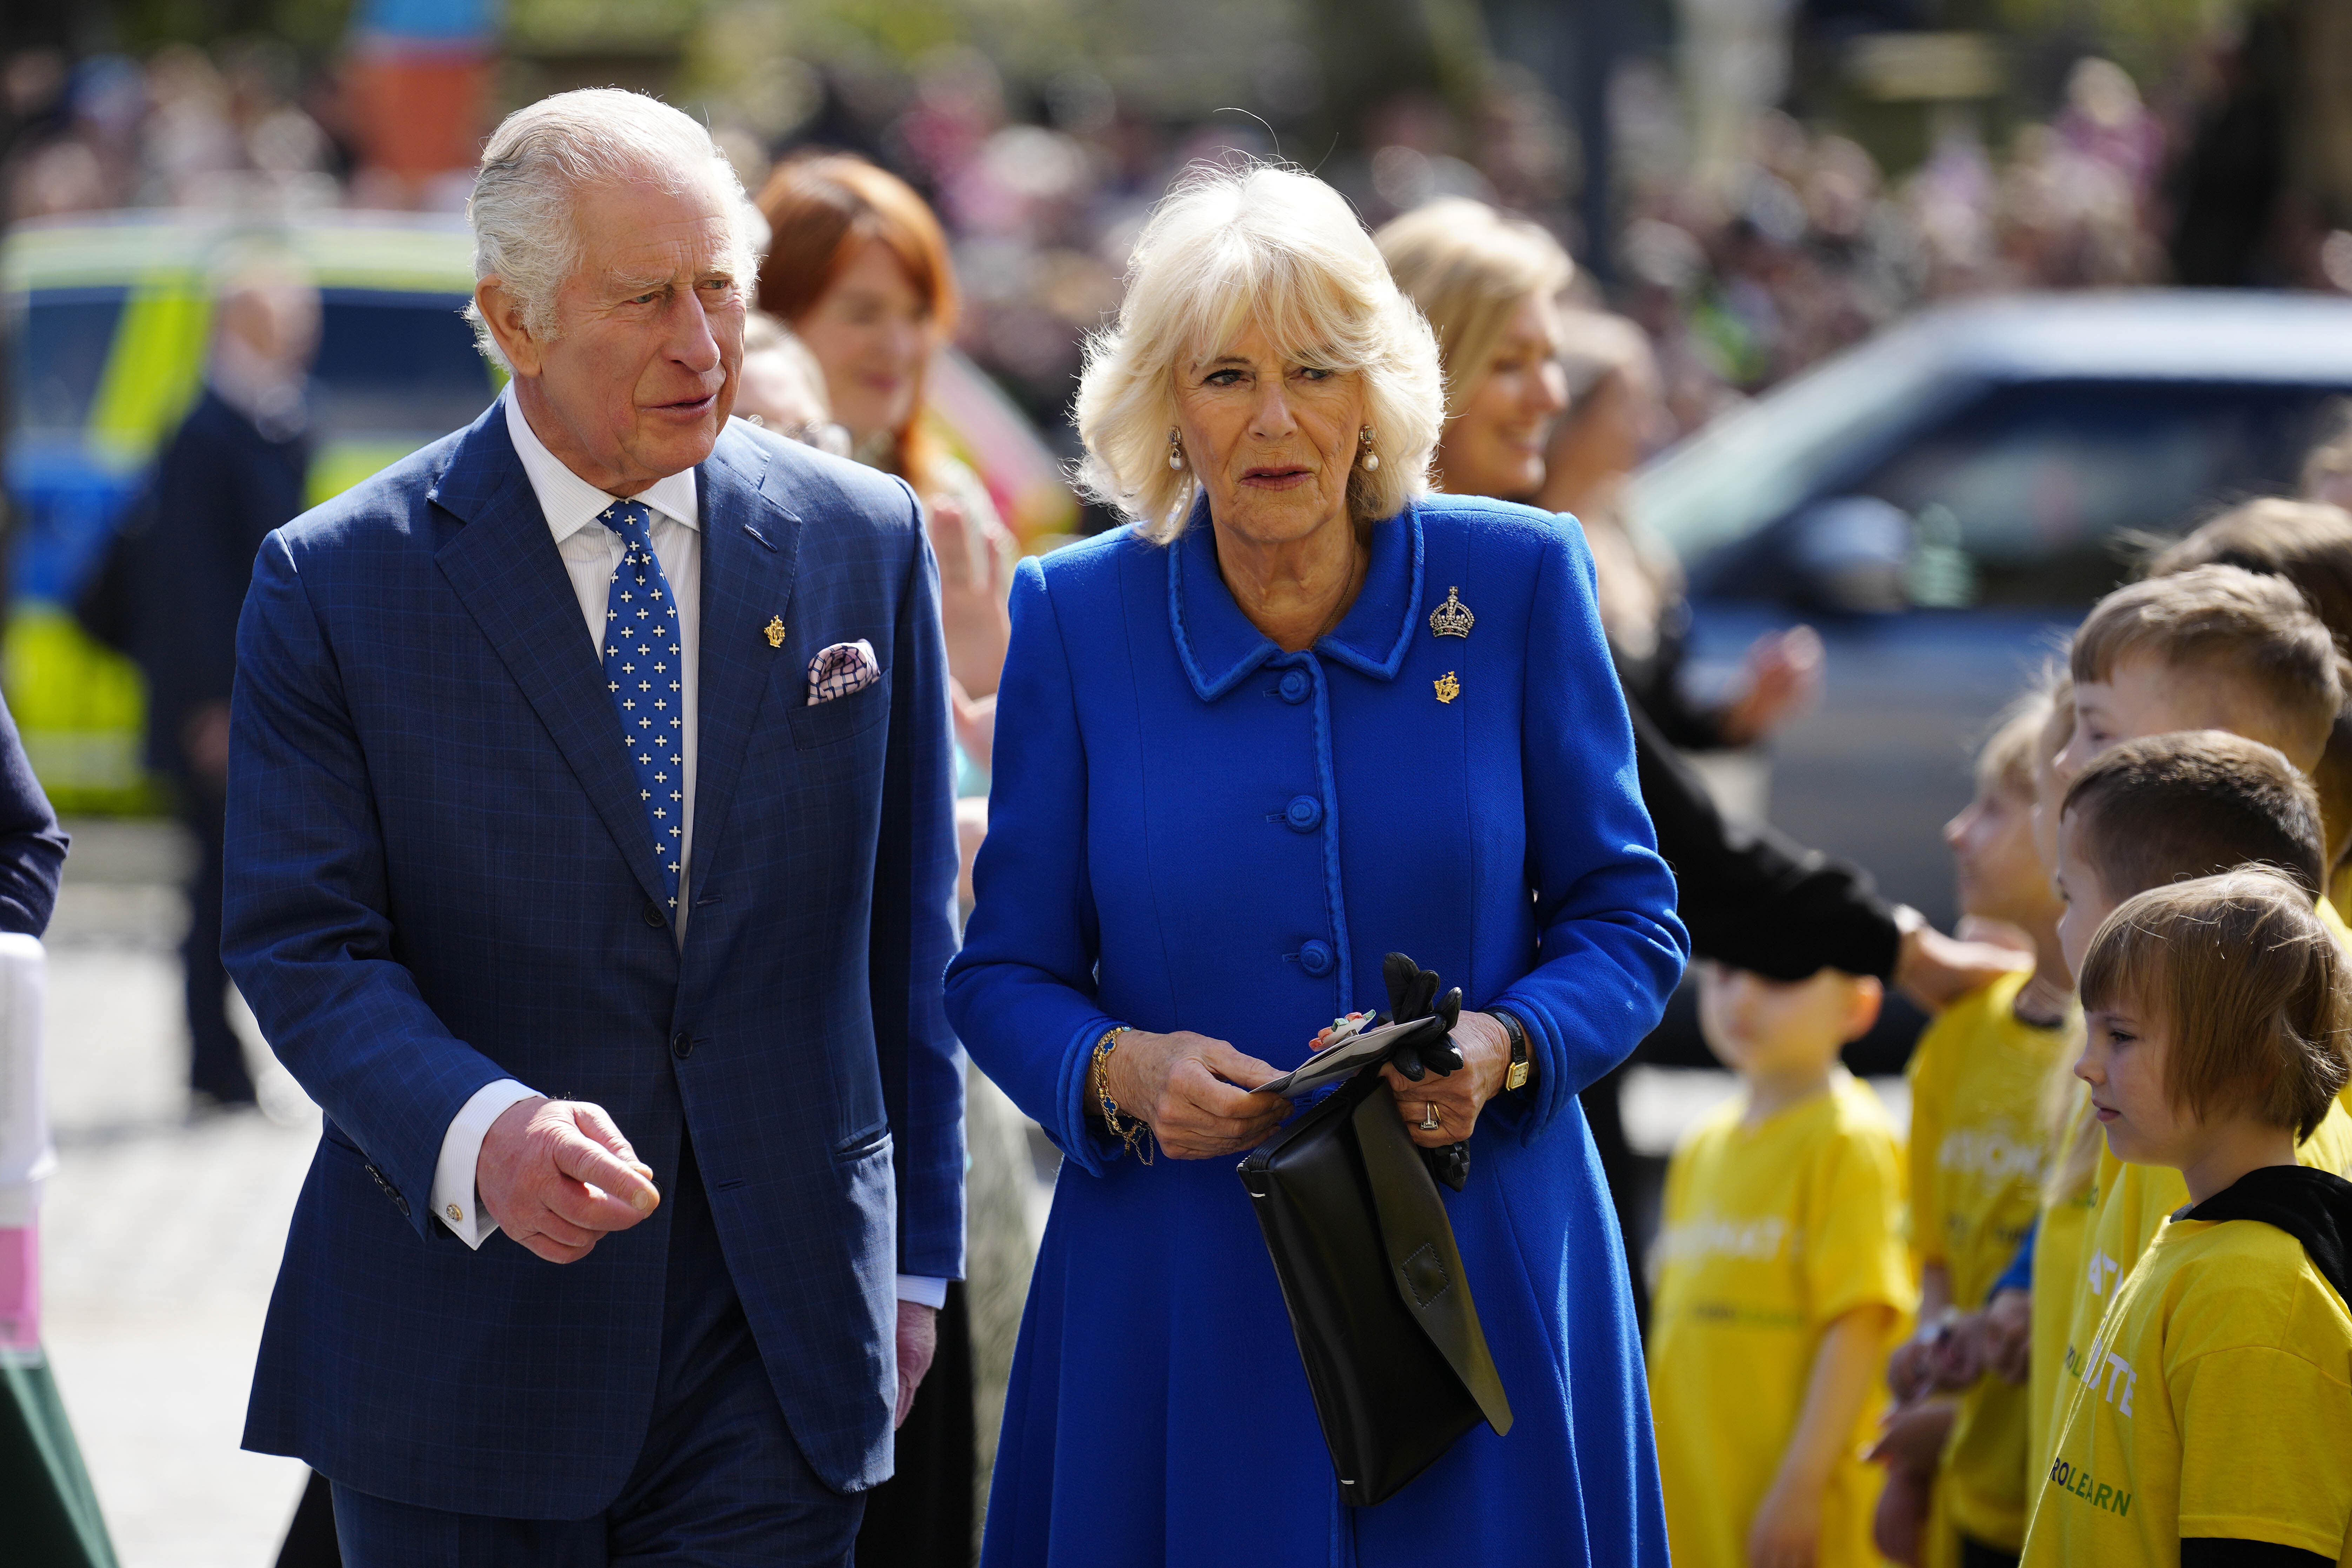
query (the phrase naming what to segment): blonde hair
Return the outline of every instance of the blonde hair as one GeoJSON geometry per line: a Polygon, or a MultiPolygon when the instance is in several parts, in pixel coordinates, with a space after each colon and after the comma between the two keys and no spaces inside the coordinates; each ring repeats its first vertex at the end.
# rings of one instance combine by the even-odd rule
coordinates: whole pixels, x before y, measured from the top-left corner
{"type": "Polygon", "coordinates": [[[1531,222],[1506,216],[1480,201],[1457,197],[1433,201],[1391,220],[1374,237],[1396,283],[1424,314],[1437,338],[1445,378],[1447,416],[1458,412],[1492,363],[1514,313],[1529,297],[1554,298],[1568,288],[1575,274],[1572,261],[1553,237],[1531,222]]]}
{"type": "Polygon", "coordinates": [[[2045,679],[2010,702],[1998,715],[1978,753],[1974,768],[1977,792],[1980,796],[2000,792],[2030,801],[2034,796],[2036,752],[2050,721],[2053,683],[2045,679]]]}
{"type": "Polygon", "coordinates": [[[1443,416],[1442,385],[1436,343],[1426,321],[1398,289],[1370,237],[1341,195],[1321,181],[1288,166],[1260,162],[1237,168],[1196,165],[1155,208],[1130,256],[1124,302],[1114,324],[1088,338],[1074,415],[1086,451],[1078,477],[1090,495],[1140,524],[1146,538],[1166,544],[1182,534],[1200,486],[1189,468],[1170,469],[1168,432],[1175,426],[1178,368],[1212,357],[1255,322],[1286,358],[1360,374],[1377,470],[1357,462],[1349,479],[1349,510],[1358,520],[1387,519],[1429,489],[1428,471],[1443,416]]]}
{"type": "Polygon", "coordinates": [[[2236,1110],[2307,1139],[2352,1075],[2346,1032],[2352,1024],[2352,996],[2344,955],[2315,913],[2308,889],[2272,869],[2244,868],[2218,876],[2152,889],[2127,900],[2102,923],[2084,959],[2080,988],[2086,1011],[2126,1004],[2161,1021],[2168,1037],[2163,1082],[2168,1100],[2201,1120],[2236,1110]]]}

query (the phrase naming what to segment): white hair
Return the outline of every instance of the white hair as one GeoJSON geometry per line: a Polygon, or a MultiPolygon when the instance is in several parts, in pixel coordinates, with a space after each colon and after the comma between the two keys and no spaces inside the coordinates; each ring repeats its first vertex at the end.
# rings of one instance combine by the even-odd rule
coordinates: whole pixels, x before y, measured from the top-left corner
{"type": "MultiPolygon", "coordinates": [[[[583,244],[572,214],[580,192],[601,184],[651,184],[673,195],[702,185],[716,193],[730,214],[734,275],[749,294],[766,228],[731,163],[705,127],[677,110],[646,94],[616,89],[590,89],[557,94],[516,110],[501,123],[487,143],[467,209],[475,237],[475,272],[478,282],[495,276],[518,303],[525,327],[539,340],[551,342],[561,334],[555,305],[559,290],[578,267],[583,244]]],[[[473,327],[481,353],[503,369],[511,369],[478,307],[469,302],[464,313],[473,327]]]]}
{"type": "Polygon", "coordinates": [[[1444,412],[1438,346],[1420,311],[1400,292],[1371,237],[1345,199],[1322,181],[1288,166],[1260,163],[1235,168],[1200,166],[1187,173],[1155,208],[1130,257],[1125,299],[1117,321],[1087,341],[1075,416],[1087,454],[1078,472],[1090,494],[1139,522],[1146,536],[1165,544],[1181,534],[1199,488],[1192,473],[1168,468],[1178,368],[1211,358],[1255,323],[1286,358],[1360,374],[1377,470],[1358,462],[1349,480],[1349,509],[1356,519],[1386,519],[1429,489],[1429,467],[1444,412]]]}

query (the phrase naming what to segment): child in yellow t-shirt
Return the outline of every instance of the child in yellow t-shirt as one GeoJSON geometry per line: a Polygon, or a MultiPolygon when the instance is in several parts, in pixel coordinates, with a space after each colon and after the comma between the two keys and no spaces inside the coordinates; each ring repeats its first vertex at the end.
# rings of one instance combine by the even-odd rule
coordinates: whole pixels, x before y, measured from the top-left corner
{"type": "Polygon", "coordinates": [[[1881,1001],[1877,981],[1825,969],[1805,981],[1784,984],[1709,963],[1700,966],[1701,1026],[1716,1056],[1740,1075],[1744,1092],[1688,1135],[1669,1164],[1655,1268],[1648,1372],[1670,1547],[1678,1568],[1751,1568],[1752,1564],[1874,1565],[1869,1533],[1877,1478],[1856,1456],[1874,1417],[1879,1366],[1914,1303],[1901,1230],[1903,1173],[1898,1138],[1874,1095],[1838,1065],[1839,1048],[1868,1029],[1881,1001]]]}
{"type": "MultiPolygon", "coordinates": [[[[1947,827],[1964,915],[2012,924],[2032,940],[2037,962],[1962,997],[1941,1012],[1922,1036],[1909,1067],[1912,1114],[1909,1145],[1910,1241],[1920,1279],[1919,1330],[1891,1359],[1887,1382],[1897,1399],[1912,1402],[1943,1387],[1958,1390],[1935,1480],[1934,1528],[1959,1538],[1930,1545],[1926,1563],[2013,1560],[2022,1542],[2026,1497],[2026,1390],[1980,1365],[1958,1366],[1951,1357],[1952,1330],[1964,1315],[1981,1310],[2035,1221],[2044,1140],[2040,1101],[2054,1065],[2070,1053],[2073,986],[2055,933],[2062,905],[2036,851],[2032,829],[2034,747],[2050,717],[2050,698],[2039,691],[2020,703],[1997,729],[1979,757],[1974,799],[1947,827]]],[[[1888,1486],[1919,1485],[1926,1478],[1898,1470],[1888,1486]]]]}
{"type": "MultiPolygon", "coordinates": [[[[2274,749],[2233,734],[2205,731],[2148,737],[2115,747],[2073,781],[2062,803],[2057,847],[2060,889],[2067,902],[2059,936],[2070,963],[2079,968],[2102,921],[2124,900],[2145,890],[2256,861],[2278,869],[2317,899],[2324,855],[2316,797],[2308,782],[2274,749]]],[[[2098,1148],[2093,1206],[2072,1279],[2042,1280],[2042,1289],[2063,1288],[2072,1298],[2050,1415],[2053,1435],[2068,1386],[2063,1373],[2079,1364],[2121,1279],[2129,1272],[2168,1215],[2188,1201],[2183,1178],[2160,1164],[2126,1163],[2110,1145],[2098,1148]]],[[[2352,1121],[2339,1105],[2330,1107],[2294,1150],[2300,1163],[2340,1174],[2352,1163],[2352,1121]]]]}
{"type": "Polygon", "coordinates": [[[2161,1165],[2180,1176],[2189,1199],[2112,1289],[2095,1334],[2070,1358],[2063,1385],[2066,1406],[2053,1458],[2038,1482],[2022,1558],[2027,1566],[2352,1563],[2352,1319],[2346,1304],[2352,1183],[2297,1163],[2295,1154],[2352,1078],[2352,967],[2314,911],[2311,888],[2270,869],[2251,868],[2142,892],[2100,924],[2080,970],[2088,1039],[2078,1067],[2111,1149],[2129,1165],[2161,1165]]]}

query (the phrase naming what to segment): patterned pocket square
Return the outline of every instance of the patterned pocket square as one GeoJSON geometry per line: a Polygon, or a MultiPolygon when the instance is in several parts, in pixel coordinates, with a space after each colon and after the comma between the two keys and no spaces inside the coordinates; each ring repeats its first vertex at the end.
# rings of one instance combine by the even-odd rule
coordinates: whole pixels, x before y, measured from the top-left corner
{"type": "Polygon", "coordinates": [[[814,706],[861,691],[879,679],[880,669],[869,641],[862,639],[828,646],[814,657],[807,670],[807,705],[814,706]]]}

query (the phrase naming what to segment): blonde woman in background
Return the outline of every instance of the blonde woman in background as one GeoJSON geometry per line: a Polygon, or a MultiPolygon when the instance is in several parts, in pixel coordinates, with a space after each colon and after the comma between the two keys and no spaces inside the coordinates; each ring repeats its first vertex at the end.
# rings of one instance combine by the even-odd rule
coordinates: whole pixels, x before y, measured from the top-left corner
{"type": "MultiPolygon", "coordinates": [[[[1675,753],[1675,743],[1720,744],[1762,733],[1809,696],[1819,668],[1818,640],[1802,629],[1763,641],[1748,695],[1696,738],[1691,706],[1679,694],[1681,582],[1672,554],[1630,528],[1618,500],[1627,477],[1653,443],[1661,419],[1647,343],[1633,322],[1563,304],[1575,272],[1569,256],[1545,230],[1475,201],[1449,198],[1394,218],[1376,237],[1393,279],[1431,323],[1440,345],[1447,416],[1435,457],[1436,479],[1447,492],[1533,501],[1543,511],[1573,512],[1594,559],[1599,615],[1629,701],[1643,796],[1680,889],[1679,910],[1697,953],[1780,980],[1801,981],[1824,965],[1894,982],[1934,1005],[2009,966],[2008,954],[1941,936],[1914,911],[1888,906],[1858,869],[1804,849],[1761,827],[1726,823],[1696,775],[1675,753]]],[[[1581,1100],[1625,1231],[1632,1232],[1639,1173],[1619,1117],[1620,1067],[1584,1089],[1581,1100]]]]}

